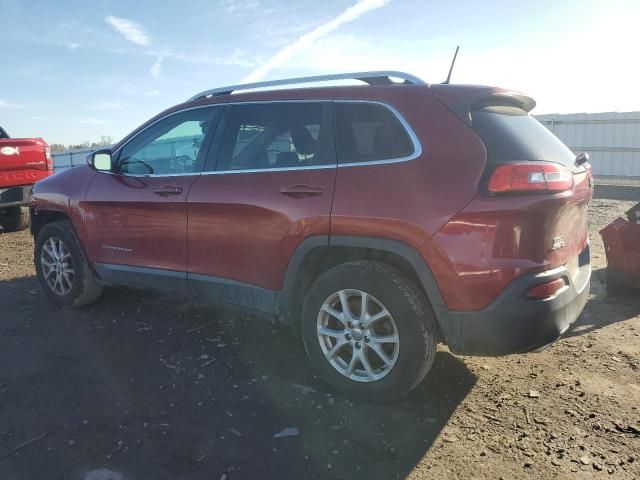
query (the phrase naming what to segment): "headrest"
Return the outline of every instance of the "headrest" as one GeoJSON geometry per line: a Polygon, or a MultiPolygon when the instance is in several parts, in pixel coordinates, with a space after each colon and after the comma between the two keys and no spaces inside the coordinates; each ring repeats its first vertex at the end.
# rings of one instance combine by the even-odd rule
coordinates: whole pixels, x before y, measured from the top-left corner
{"type": "Polygon", "coordinates": [[[301,124],[297,124],[292,126],[291,131],[291,138],[296,149],[299,154],[306,155],[314,154],[316,146],[316,142],[310,133],[305,126],[301,124]]]}

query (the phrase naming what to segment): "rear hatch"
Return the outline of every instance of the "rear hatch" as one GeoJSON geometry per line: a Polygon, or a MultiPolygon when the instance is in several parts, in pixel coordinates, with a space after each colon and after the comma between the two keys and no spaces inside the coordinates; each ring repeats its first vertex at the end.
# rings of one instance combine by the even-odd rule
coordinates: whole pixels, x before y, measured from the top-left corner
{"type": "Polygon", "coordinates": [[[4,138],[0,140],[0,188],[14,186],[32,184],[41,179],[51,174],[53,169],[53,165],[48,145],[43,139],[37,138],[30,139],[12,138],[4,138]]]}
{"type": "Polygon", "coordinates": [[[579,264],[578,255],[587,247],[587,207],[592,195],[593,182],[591,168],[585,158],[577,159],[576,155],[528,112],[536,104],[532,99],[519,95],[503,95],[497,94],[478,100],[471,105],[471,127],[482,140],[487,150],[487,164],[480,188],[482,195],[493,198],[505,197],[504,208],[523,208],[522,212],[510,212],[526,220],[522,226],[527,229],[521,235],[519,251],[530,259],[554,267],[564,265],[576,275],[579,264]]]}

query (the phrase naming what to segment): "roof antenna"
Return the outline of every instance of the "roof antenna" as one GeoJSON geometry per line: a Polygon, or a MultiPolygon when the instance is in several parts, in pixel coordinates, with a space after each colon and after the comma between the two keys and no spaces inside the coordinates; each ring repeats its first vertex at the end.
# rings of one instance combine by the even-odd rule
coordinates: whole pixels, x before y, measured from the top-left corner
{"type": "Polygon", "coordinates": [[[447,78],[443,83],[446,84],[450,84],[451,75],[452,73],[459,49],[459,46],[457,46],[455,52],[450,68],[447,78]]]}

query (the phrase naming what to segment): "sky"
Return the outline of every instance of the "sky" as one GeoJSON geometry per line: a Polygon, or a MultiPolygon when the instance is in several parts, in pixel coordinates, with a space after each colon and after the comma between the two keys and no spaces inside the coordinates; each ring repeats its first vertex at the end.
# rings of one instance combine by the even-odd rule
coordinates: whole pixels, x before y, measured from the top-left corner
{"type": "Polygon", "coordinates": [[[537,1],[413,0],[154,0],[87,0],[0,0],[0,124],[12,137],[42,137],[50,143],[66,144],[98,141],[102,135],[120,139],[153,115],[205,89],[244,82],[320,74],[375,70],[403,70],[434,84],[444,81],[456,44],[461,47],[451,82],[493,85],[522,91],[537,99],[535,114],[640,110],[640,71],[638,29],[640,22],[640,0],[541,0],[537,1]]]}

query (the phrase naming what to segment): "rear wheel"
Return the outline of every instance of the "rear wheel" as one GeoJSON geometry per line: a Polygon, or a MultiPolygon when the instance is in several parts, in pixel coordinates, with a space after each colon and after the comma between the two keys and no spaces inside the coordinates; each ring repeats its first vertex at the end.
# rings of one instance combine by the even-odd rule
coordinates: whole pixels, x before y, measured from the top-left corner
{"type": "Polygon", "coordinates": [[[404,396],[422,380],[433,363],[436,347],[434,316],[424,295],[415,285],[396,270],[380,263],[367,261],[359,261],[340,265],[322,274],[311,287],[304,302],[302,317],[303,340],[311,362],[325,380],[335,388],[350,396],[364,400],[381,402],[393,400],[404,396]]]}
{"type": "Polygon", "coordinates": [[[0,213],[0,225],[5,233],[20,231],[27,229],[29,225],[30,216],[28,207],[12,207],[7,209],[2,213],[0,213]]]}
{"type": "Polygon", "coordinates": [[[77,307],[88,304],[94,301],[101,295],[103,288],[99,283],[82,249],[71,223],[65,219],[45,225],[39,232],[36,241],[34,255],[34,261],[39,282],[42,289],[49,299],[60,306],[69,307],[77,307]]]}

